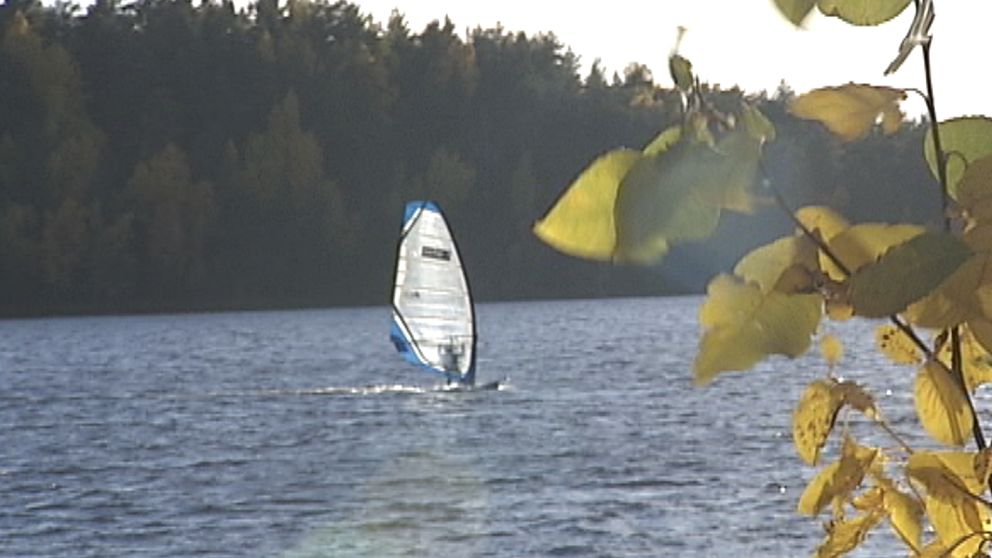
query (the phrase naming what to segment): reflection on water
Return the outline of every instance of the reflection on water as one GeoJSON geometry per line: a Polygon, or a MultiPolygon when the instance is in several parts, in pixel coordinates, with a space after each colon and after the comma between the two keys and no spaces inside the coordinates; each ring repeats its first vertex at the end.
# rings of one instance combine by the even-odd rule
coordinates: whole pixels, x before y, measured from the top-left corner
{"type": "MultiPolygon", "coordinates": [[[[704,390],[691,387],[691,364],[697,340],[696,298],[489,304],[479,308],[479,381],[511,378],[507,390],[453,393],[397,358],[388,340],[389,312],[384,308],[284,312],[0,321],[0,556],[207,556],[354,557],[445,556],[488,557],[792,556],[809,554],[822,536],[818,522],[794,514],[797,498],[815,470],[801,466],[791,444],[789,415],[805,383],[826,371],[815,355],[800,360],[772,359],[747,373],[723,376],[704,390]]],[[[836,333],[848,345],[843,370],[876,392],[891,422],[908,434],[916,429],[908,396],[912,374],[870,356],[871,324],[853,321],[836,333]]],[[[892,555],[903,551],[883,529],[859,556],[892,555]]]]}

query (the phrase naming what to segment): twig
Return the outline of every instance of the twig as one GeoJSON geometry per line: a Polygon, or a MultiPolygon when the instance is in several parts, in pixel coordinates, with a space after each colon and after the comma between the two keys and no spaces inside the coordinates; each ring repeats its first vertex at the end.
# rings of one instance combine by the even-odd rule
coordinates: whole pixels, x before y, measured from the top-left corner
{"type": "MultiPolygon", "coordinates": [[[[933,89],[930,50],[930,41],[922,44],[927,93],[925,100],[931,122],[932,138],[941,191],[942,215],[945,232],[951,232],[951,218],[948,210],[950,202],[950,197],[947,173],[947,160],[944,154],[936,111],[935,99],[933,89]]],[[[968,392],[964,378],[961,354],[960,329],[956,326],[951,329],[952,356],[951,374],[962,391],[974,418],[973,427],[973,436],[979,451],[987,446],[978,417],[971,396],[968,392]]]]}

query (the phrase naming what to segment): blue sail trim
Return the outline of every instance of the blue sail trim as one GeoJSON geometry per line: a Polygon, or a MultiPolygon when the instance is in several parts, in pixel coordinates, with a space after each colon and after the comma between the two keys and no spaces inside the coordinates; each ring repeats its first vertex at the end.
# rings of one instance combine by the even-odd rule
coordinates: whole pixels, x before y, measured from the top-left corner
{"type": "Polygon", "coordinates": [[[420,209],[432,211],[436,213],[440,213],[440,208],[434,201],[420,201],[412,201],[407,203],[404,210],[403,227],[405,228],[407,224],[420,209]]]}
{"type": "MultiPolygon", "coordinates": [[[[463,374],[455,370],[446,370],[445,367],[432,365],[414,339],[400,311],[395,306],[390,332],[390,338],[397,350],[405,360],[428,372],[445,378],[450,382],[456,382],[461,384],[474,385],[476,373],[476,339],[473,334],[471,353],[471,361],[468,370],[463,374]]],[[[433,213],[440,216],[447,228],[447,224],[440,206],[436,202],[429,200],[415,200],[409,202],[405,205],[400,240],[401,245],[406,236],[413,228],[420,217],[426,214],[433,213]]],[[[468,279],[462,270],[462,278],[468,291],[468,279]]],[[[473,308],[471,315],[473,332],[475,327],[475,317],[473,308]]],[[[452,236],[450,240],[457,253],[457,244],[452,236]]],[[[470,306],[471,304],[471,293],[467,291],[470,306]]]]}
{"type": "Polygon", "coordinates": [[[465,382],[470,376],[474,382],[474,366],[463,379],[461,375],[444,371],[433,367],[426,362],[417,352],[415,345],[403,328],[397,322],[396,316],[394,316],[390,331],[390,339],[398,352],[402,355],[405,360],[430,373],[444,377],[450,381],[465,382]]]}

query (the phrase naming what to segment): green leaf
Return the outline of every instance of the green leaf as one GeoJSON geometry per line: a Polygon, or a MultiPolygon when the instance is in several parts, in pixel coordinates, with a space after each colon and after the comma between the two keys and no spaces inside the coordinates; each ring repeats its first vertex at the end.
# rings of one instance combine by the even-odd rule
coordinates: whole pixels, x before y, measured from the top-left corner
{"type": "Polygon", "coordinates": [[[923,327],[943,329],[957,325],[965,321],[992,315],[992,225],[979,225],[965,233],[964,240],[974,253],[969,259],[960,266],[932,292],[922,299],[910,305],[905,314],[911,323],[923,327]]]}
{"type": "MultiPolygon", "coordinates": [[[[925,228],[919,225],[872,223],[862,223],[850,227],[834,235],[827,243],[832,253],[843,263],[847,270],[853,272],[875,261],[891,248],[925,232],[925,228]]],[[[835,280],[843,280],[847,277],[823,254],[820,261],[824,270],[835,280]]]]}
{"type": "Polygon", "coordinates": [[[775,0],[775,4],[781,14],[795,26],[800,26],[816,4],[816,0],[775,0]]]}
{"type": "Polygon", "coordinates": [[[618,194],[615,216],[617,227],[617,262],[652,263],[664,256],[672,242],[709,237],[716,228],[722,208],[750,212],[755,202],[751,193],[760,155],[760,143],[746,131],[739,128],[730,131],[718,140],[715,147],[702,143],[683,140],[666,151],[638,162],[624,178],[618,194]]]}
{"type": "Polygon", "coordinates": [[[692,65],[690,61],[681,55],[676,54],[672,54],[669,59],[669,68],[673,81],[678,88],[684,92],[690,91],[694,85],[694,78],[692,72],[692,65]]]}
{"type": "Polygon", "coordinates": [[[774,291],[763,294],[757,285],[729,275],[719,275],[708,285],[708,296],[700,311],[700,323],[705,329],[694,364],[695,384],[706,384],[720,372],[747,369],[768,355],[779,354],[795,357],[805,353],[821,317],[822,300],[819,294],[805,295],[788,295],[774,291]]]}
{"type": "Polygon", "coordinates": [[[910,304],[924,297],[958,269],[971,255],[970,249],[960,240],[951,234],[940,232],[925,232],[891,249],[883,255],[878,262],[862,267],[849,280],[849,298],[857,315],[868,317],[885,317],[902,311],[910,304]]]}
{"type": "Polygon", "coordinates": [[[767,117],[757,108],[749,104],[744,104],[741,114],[741,118],[744,128],[754,138],[763,143],[774,141],[776,137],[776,130],[771,120],[767,117]]]}
{"type": "MultiPolygon", "coordinates": [[[[992,119],[985,117],[963,117],[942,122],[938,125],[942,149],[946,155],[948,187],[949,193],[954,199],[958,199],[958,187],[968,165],[973,162],[992,154],[992,119]]],[[[924,146],[924,155],[934,177],[939,180],[939,175],[933,139],[932,129],[925,135],[924,146]]]]}
{"type": "Polygon", "coordinates": [[[839,18],[851,24],[859,26],[872,26],[880,24],[892,19],[900,14],[910,4],[912,0],[818,0],[818,6],[821,12],[828,16],[839,18]]]}
{"type": "Polygon", "coordinates": [[[973,219],[978,222],[987,223],[992,222],[992,155],[987,155],[970,163],[967,167],[958,184],[957,193],[957,198],[963,210],[973,219]]]}
{"type": "Polygon", "coordinates": [[[620,183],[632,168],[644,158],[640,152],[627,149],[620,149],[608,153],[595,160],[569,187],[544,217],[534,225],[533,232],[543,241],[558,250],[569,255],[598,260],[612,261],[616,247],[616,225],[614,219],[614,209],[620,183]]]}
{"type": "Polygon", "coordinates": [[[886,134],[897,132],[904,118],[898,102],[906,98],[905,90],[886,87],[855,84],[851,83],[840,87],[828,87],[814,90],[798,97],[791,102],[788,108],[789,112],[800,118],[820,121],[833,133],[845,141],[853,141],[865,138],[878,122],[886,134]]]}

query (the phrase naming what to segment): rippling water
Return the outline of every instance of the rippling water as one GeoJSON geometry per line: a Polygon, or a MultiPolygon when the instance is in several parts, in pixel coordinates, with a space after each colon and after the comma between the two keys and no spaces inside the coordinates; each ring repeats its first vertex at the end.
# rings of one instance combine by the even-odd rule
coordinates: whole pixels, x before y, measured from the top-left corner
{"type": "MultiPolygon", "coordinates": [[[[378,308],[309,311],[0,321],[0,555],[59,557],[157,556],[392,557],[506,557],[809,556],[821,536],[819,521],[794,514],[797,498],[814,471],[801,465],[791,445],[789,415],[805,383],[826,370],[815,356],[798,360],[774,359],[749,372],[723,376],[708,388],[692,388],[690,370],[697,343],[696,298],[683,298],[483,304],[479,309],[479,381],[510,377],[507,390],[469,393],[446,392],[397,357],[388,341],[388,309],[378,308]]],[[[872,325],[854,321],[836,332],[848,344],[844,368],[881,395],[882,406],[906,409],[911,374],[867,357],[872,325]]],[[[883,528],[857,556],[904,554],[883,528]]],[[[910,415],[891,415],[897,427],[916,428],[910,415]]]]}

